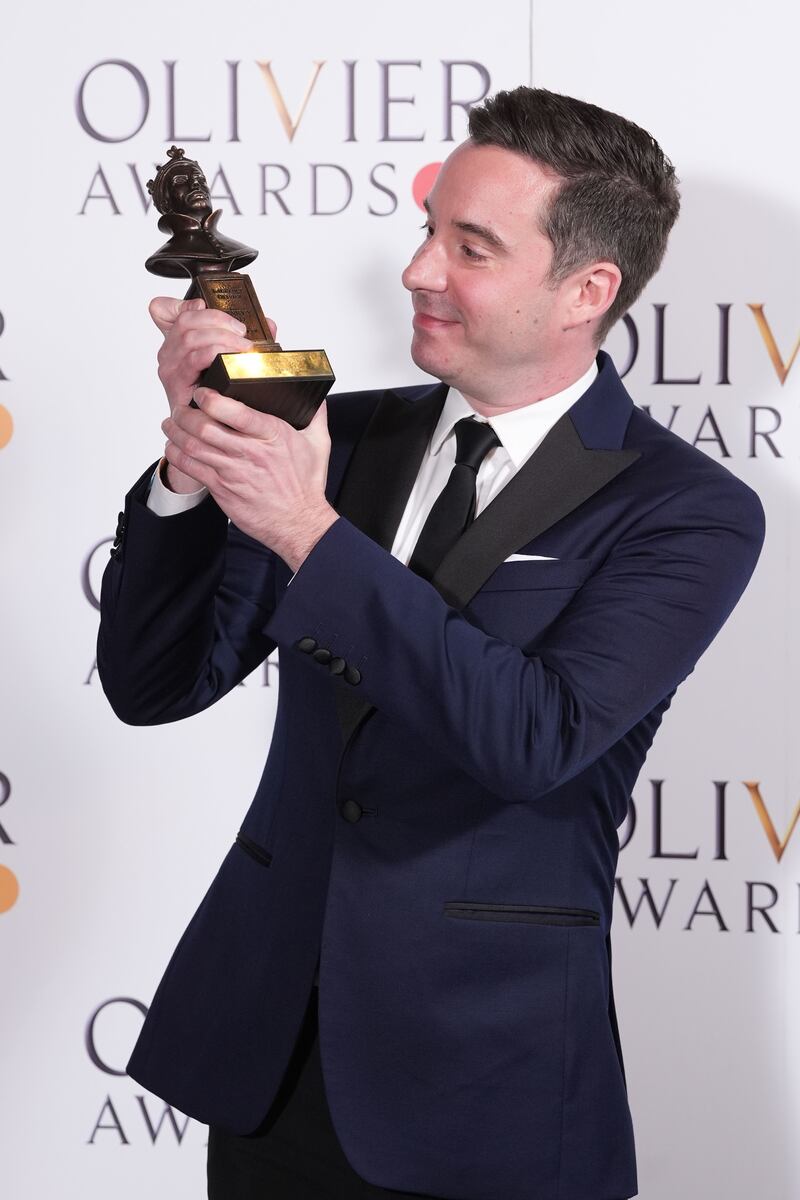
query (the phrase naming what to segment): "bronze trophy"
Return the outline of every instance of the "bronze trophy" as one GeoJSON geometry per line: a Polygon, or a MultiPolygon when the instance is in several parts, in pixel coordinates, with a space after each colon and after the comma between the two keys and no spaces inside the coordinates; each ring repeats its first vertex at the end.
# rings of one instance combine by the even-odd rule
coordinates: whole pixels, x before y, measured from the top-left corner
{"type": "Polygon", "coordinates": [[[212,210],[207,182],[197,162],[184,157],[184,150],[173,146],[167,151],[168,159],[146,185],[161,216],[157,227],[170,239],[146,260],[146,268],[152,273],[173,278],[190,278],[192,282],[185,299],[201,297],[208,307],[224,311],[246,324],[246,337],[255,343],[249,352],[219,354],[201,376],[199,383],[239,400],[253,408],[280,417],[299,429],[307,426],[335,380],[325,350],[284,351],[271,334],[249,276],[237,272],[256,258],[258,251],[219,234],[217,227],[221,212],[212,210]]]}

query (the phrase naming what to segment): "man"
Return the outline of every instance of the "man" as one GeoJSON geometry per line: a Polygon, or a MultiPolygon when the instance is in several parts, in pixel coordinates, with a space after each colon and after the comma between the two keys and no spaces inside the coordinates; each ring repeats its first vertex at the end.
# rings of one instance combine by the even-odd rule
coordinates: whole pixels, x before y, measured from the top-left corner
{"type": "Polygon", "coordinates": [[[164,471],[148,470],[131,492],[104,584],[99,660],[105,689],[122,719],[142,723],[179,719],[216,701],[277,645],[281,656],[279,711],[264,776],[234,844],[170,963],[133,1056],[131,1074],[182,1110],[210,1123],[209,1177],[211,1197],[421,1195],[459,1200],[622,1200],[636,1193],[634,1152],[611,989],[608,942],[619,826],[644,757],[671,697],[728,615],[755,565],[763,534],[761,506],[746,485],[635,409],[599,343],[657,268],[679,206],[673,169],[651,137],[619,116],[547,91],[518,88],[471,112],[470,138],[446,160],[429,198],[424,241],[403,276],[414,305],[412,357],[441,384],[336,397],[304,432],[194,385],[216,352],[246,349],[240,328],[224,315],[161,299],[150,310],[165,334],[159,370],[171,404],[164,471]]]}

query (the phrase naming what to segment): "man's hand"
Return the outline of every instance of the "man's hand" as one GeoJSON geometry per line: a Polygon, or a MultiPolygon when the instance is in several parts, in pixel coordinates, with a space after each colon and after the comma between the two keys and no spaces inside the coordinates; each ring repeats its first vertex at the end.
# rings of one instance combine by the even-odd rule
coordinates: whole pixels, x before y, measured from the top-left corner
{"type": "Polygon", "coordinates": [[[312,548],[337,518],[337,513],[326,501],[324,493],[330,445],[324,401],[308,428],[299,431],[277,417],[262,413],[210,389],[198,388],[193,393],[198,410],[179,404],[161,426],[169,440],[165,453],[171,468],[207,487],[223,511],[240,529],[276,552],[295,572],[312,548]]]}
{"type": "MultiPolygon", "coordinates": [[[[253,344],[243,336],[245,325],[224,312],[206,308],[202,298],[187,301],[164,297],[156,297],[150,303],[149,310],[151,317],[165,338],[158,355],[158,374],[167,394],[171,411],[189,404],[199,377],[203,370],[211,364],[217,354],[249,351],[253,344]]],[[[177,492],[195,492],[200,486],[199,481],[170,466],[167,471],[169,488],[177,492]]],[[[274,322],[268,321],[274,337],[276,331],[274,322]]]]}

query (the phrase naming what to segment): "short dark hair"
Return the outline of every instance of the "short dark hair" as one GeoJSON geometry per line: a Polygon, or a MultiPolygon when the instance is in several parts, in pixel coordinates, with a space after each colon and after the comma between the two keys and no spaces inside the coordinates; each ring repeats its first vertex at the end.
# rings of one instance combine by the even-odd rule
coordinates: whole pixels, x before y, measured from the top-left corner
{"type": "Polygon", "coordinates": [[[564,180],[550,204],[542,230],[554,245],[550,281],[556,284],[580,267],[601,259],[617,264],[623,276],[617,296],[598,326],[598,342],[604,339],[612,325],[631,307],[663,260],[669,232],[678,216],[680,201],[674,167],[650,134],[625,118],[588,103],[539,88],[521,86],[511,91],[501,91],[469,112],[469,135],[476,144],[497,146],[526,155],[564,180]]]}

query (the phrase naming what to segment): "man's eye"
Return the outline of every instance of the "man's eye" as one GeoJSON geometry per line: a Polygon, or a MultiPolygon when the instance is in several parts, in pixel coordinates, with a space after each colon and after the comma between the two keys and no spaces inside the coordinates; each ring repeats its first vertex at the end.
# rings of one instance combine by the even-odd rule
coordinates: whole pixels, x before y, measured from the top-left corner
{"type": "Polygon", "coordinates": [[[173,182],[178,184],[182,184],[187,182],[187,176],[183,175],[179,175],[174,177],[173,182]]]}
{"type": "Polygon", "coordinates": [[[433,230],[430,222],[425,222],[420,228],[426,232],[426,236],[429,237],[433,234],[433,230]]]}
{"type": "Polygon", "coordinates": [[[465,256],[470,259],[476,261],[483,261],[486,256],[476,251],[464,243],[461,248],[465,256]]]}

